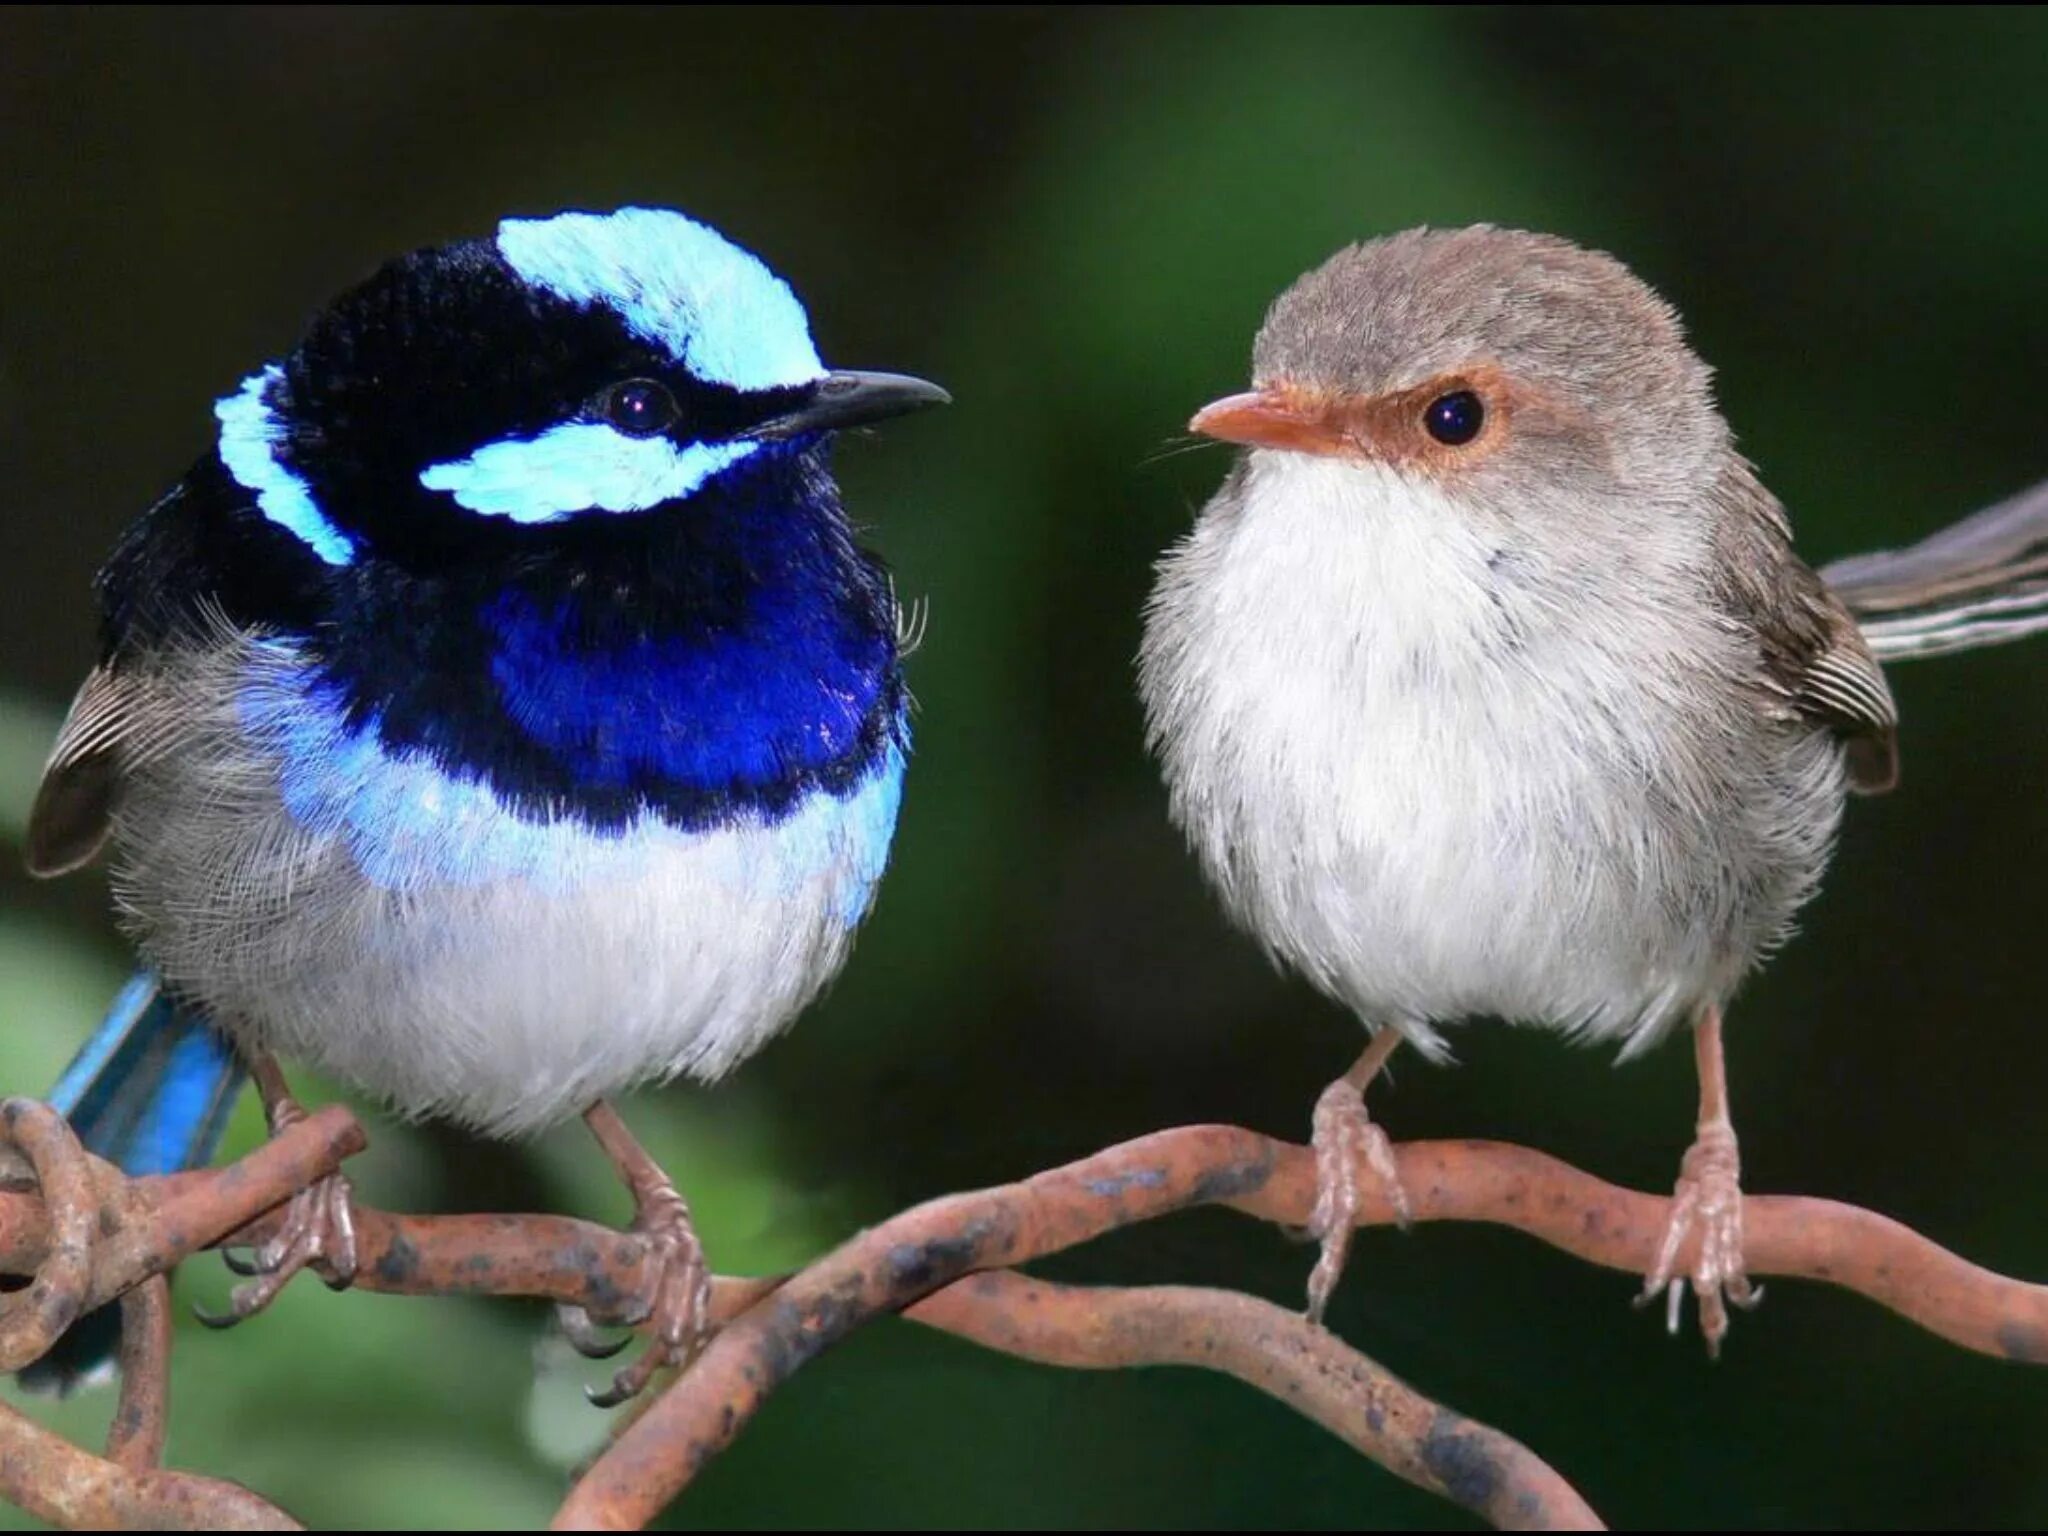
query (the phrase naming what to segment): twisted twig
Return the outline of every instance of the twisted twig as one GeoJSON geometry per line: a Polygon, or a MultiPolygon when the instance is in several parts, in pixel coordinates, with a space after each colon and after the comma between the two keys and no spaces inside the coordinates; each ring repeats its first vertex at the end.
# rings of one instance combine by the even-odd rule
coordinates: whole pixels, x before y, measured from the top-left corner
{"type": "MultiPolygon", "coordinates": [[[[1589,1526],[1595,1518],[1565,1482],[1516,1442],[1434,1405],[1331,1336],[1252,1298],[1214,1291],[1068,1289],[1001,1273],[959,1278],[1058,1251],[1109,1230],[1194,1204],[1217,1203],[1293,1227],[1313,1206],[1313,1154],[1233,1127],[1197,1125],[1147,1136],[1017,1184],[933,1202],[902,1214],[786,1280],[720,1280],[716,1313],[729,1323],[702,1359],[593,1465],[558,1517],[560,1524],[623,1528],[644,1523],[741,1429],[775,1385],[866,1318],[889,1309],[1023,1357],[1085,1368],[1180,1362],[1222,1369],[1280,1397],[1393,1470],[1505,1526],[1589,1526]]],[[[0,1191],[0,1273],[37,1274],[37,1285],[0,1305],[0,1340],[34,1340],[85,1309],[128,1291],[204,1245],[268,1237],[277,1206],[362,1144],[346,1112],[329,1108],[228,1169],[133,1182],[83,1156],[37,1112],[7,1105],[0,1118],[50,1176],[50,1200],[0,1191]]],[[[1858,1208],[1807,1198],[1753,1196],[1745,1209],[1751,1272],[1819,1279],[1860,1292],[1963,1346],[2014,1360],[2048,1362],[2048,1290],[1972,1266],[1897,1223],[1858,1208]]],[[[630,1316],[647,1280],[648,1249],[639,1237],[556,1216],[403,1216],[359,1210],[362,1287],[410,1293],[523,1295],[575,1303],[598,1317],[630,1316]]],[[[0,1412],[0,1492],[58,1524],[283,1523],[284,1515],[234,1486],[147,1470],[161,1447],[163,1370],[154,1301],[132,1301],[124,1350],[138,1363],[104,1461],[0,1412]]],[[[1612,1186],[1537,1152],[1493,1142],[1430,1142],[1397,1149],[1415,1221],[1460,1220],[1507,1224],[1595,1263],[1640,1273],[1666,1225],[1669,1201],[1612,1186]]],[[[1369,1190],[1360,1225],[1387,1223],[1394,1214],[1369,1190]]]]}
{"type": "Polygon", "coordinates": [[[43,1103],[12,1098],[0,1106],[0,1138],[25,1157],[35,1186],[45,1193],[49,1217],[42,1233],[43,1247],[30,1286],[0,1309],[0,1372],[18,1370],[43,1356],[82,1311],[93,1263],[98,1209],[90,1163],[60,1115],[43,1103]]]}
{"type": "Polygon", "coordinates": [[[169,1281],[157,1274],[121,1296],[122,1326],[119,1365],[122,1392],[109,1428],[105,1454],[109,1460],[134,1473],[160,1466],[167,1434],[171,1335],[169,1281]]]}
{"type": "MultiPolygon", "coordinates": [[[[643,1525],[736,1436],[769,1393],[797,1368],[876,1312],[903,1308],[971,1270],[1003,1267],[1061,1250],[1115,1228],[1193,1205],[1217,1202],[1288,1226],[1304,1223],[1314,1203],[1314,1154],[1231,1126],[1198,1126],[1156,1133],[1013,1185],[938,1200],[893,1218],[821,1259],[728,1325],[678,1386],[649,1408],[588,1471],[557,1517],[562,1527],[623,1528],[643,1525]]],[[[1750,1271],[1821,1279],[1854,1288],[1965,1345],[2011,1358],[2039,1360],[2048,1329],[2048,1288],[2007,1279],[1968,1264],[1902,1226],[1851,1207],[1796,1197],[1757,1197],[1746,1203],[1750,1271]]],[[[1398,1148],[1399,1168],[1416,1220],[1485,1220],[1510,1225],[1599,1263],[1641,1273],[1667,1225],[1668,1199],[1622,1190],[1527,1149],[1484,1142],[1442,1142],[1398,1148]]],[[[1359,1219],[1381,1225],[1395,1216],[1376,1191],[1359,1219]]]]}
{"type": "Polygon", "coordinates": [[[49,1524],[68,1529],[159,1531],[250,1530],[297,1530],[303,1528],[277,1508],[236,1484],[206,1477],[148,1469],[136,1470],[80,1449],[6,1405],[0,1403],[0,1496],[49,1524]]]}
{"type": "Polygon", "coordinates": [[[0,1192],[0,1273],[33,1274],[31,1286],[0,1301],[0,1370],[14,1370],[40,1357],[78,1316],[118,1297],[122,1311],[122,1388],[103,1459],[73,1445],[0,1404],[0,1495],[47,1522],[69,1528],[297,1530],[290,1517],[245,1489],[219,1480],[159,1470],[168,1412],[169,1302],[165,1274],[174,1264],[284,1200],[364,1145],[362,1133],[345,1109],[328,1109],[231,1166],[196,1177],[132,1181],[83,1151],[60,1116],[41,1103],[17,1099],[0,1103],[0,1145],[19,1153],[40,1195],[0,1192]]]}
{"type": "Polygon", "coordinates": [[[973,1276],[936,1292],[909,1312],[912,1318],[1000,1351],[1047,1364],[1087,1370],[1176,1364],[1222,1371],[1290,1405],[1398,1476],[1468,1509],[1500,1530],[1592,1530],[1605,1528],[1580,1495],[1560,1475],[1512,1438],[1442,1407],[1297,1313],[1237,1292],[1185,1287],[1104,1288],[1060,1286],[1003,1270],[973,1276]]]}

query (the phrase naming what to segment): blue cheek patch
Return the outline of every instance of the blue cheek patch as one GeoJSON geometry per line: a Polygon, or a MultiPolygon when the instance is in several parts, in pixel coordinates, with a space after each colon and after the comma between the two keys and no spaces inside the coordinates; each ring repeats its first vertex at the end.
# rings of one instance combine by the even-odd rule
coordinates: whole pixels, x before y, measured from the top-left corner
{"type": "Polygon", "coordinates": [[[217,402],[214,412],[220,424],[218,447],[221,460],[237,483],[257,496],[258,506],[268,520],[288,530],[328,565],[339,567],[350,565],[356,553],[351,539],[323,514],[306,483],[278,462],[273,449],[283,428],[264,400],[268,389],[283,376],[274,364],[244,381],[240,391],[217,402]]]}
{"type": "Polygon", "coordinates": [[[475,513],[506,517],[523,524],[545,523],[586,511],[639,512],[688,495],[710,477],[760,449],[757,441],[676,445],[664,437],[632,438],[601,423],[574,423],[552,428],[533,438],[495,441],[463,459],[429,466],[418,478],[426,489],[449,494],[461,506],[475,513]]]}
{"type": "Polygon", "coordinates": [[[810,335],[805,311],[790,288],[758,259],[708,227],[670,209],[625,208],[609,214],[565,213],[546,219],[502,221],[497,238],[499,253],[523,280],[578,305],[603,304],[620,315],[637,335],[664,347],[701,379],[746,391],[789,387],[819,380],[825,371],[810,335]]]}

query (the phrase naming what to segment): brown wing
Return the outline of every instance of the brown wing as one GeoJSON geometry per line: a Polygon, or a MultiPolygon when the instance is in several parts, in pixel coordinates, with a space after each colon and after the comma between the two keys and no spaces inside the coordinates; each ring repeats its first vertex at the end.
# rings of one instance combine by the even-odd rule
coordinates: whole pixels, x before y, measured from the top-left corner
{"type": "Polygon", "coordinates": [[[150,706],[152,694],[139,670],[103,664],[92,671],[78,693],[51,752],[28,824],[25,855],[30,873],[45,878],[71,872],[93,861],[105,842],[125,771],[169,746],[185,725],[170,709],[150,706]]]}
{"type": "Polygon", "coordinates": [[[1897,713],[1884,676],[1853,616],[1821,578],[1794,553],[1782,508],[1740,462],[1724,479],[1718,536],[1723,599],[1733,619],[1758,637],[1767,709],[1780,717],[1802,719],[1829,728],[1844,739],[1851,787],[1862,793],[1881,793],[1895,787],[1898,778],[1897,713]]]}

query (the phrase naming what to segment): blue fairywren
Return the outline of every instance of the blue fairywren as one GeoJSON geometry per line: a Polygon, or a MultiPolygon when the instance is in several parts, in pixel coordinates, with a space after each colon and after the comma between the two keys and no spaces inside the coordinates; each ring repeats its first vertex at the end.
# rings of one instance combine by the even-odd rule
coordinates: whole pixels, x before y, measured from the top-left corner
{"type": "MultiPolygon", "coordinates": [[[[140,1174],[207,1160],[245,1071],[253,1072],[274,1128],[297,1115],[274,1058],[302,1059],[414,1116],[440,1116],[490,1136],[522,1136],[582,1112],[626,1183],[663,1264],[651,1346],[614,1384],[615,1401],[691,1351],[704,1323],[709,1280],[685,1204],[605,1101],[645,1081],[720,1078],[782,1029],[839,970],[885,868],[909,745],[897,604],[884,566],[857,543],[828,466],[833,432],[946,401],[937,386],[902,376],[827,371],[793,291],[749,253],[678,212],[634,208],[503,221],[495,235],[400,257],[320,313],[290,356],[253,374],[217,404],[218,441],[124,539],[99,577],[103,649],[56,742],[28,833],[31,870],[60,875],[106,851],[120,911],[145,966],[53,1095],[92,1149],[140,1174]]],[[[301,1266],[345,1285],[355,1266],[347,1185],[338,1177],[302,1195],[232,1301],[229,1322],[259,1311],[301,1266]]],[[[82,1325],[41,1373],[60,1386],[107,1342],[82,1325]]],[[[570,1336],[595,1353],[592,1320],[570,1311],[570,1336]]]]}
{"type": "Polygon", "coordinates": [[[1743,1266],[1739,1164],[1722,1071],[1721,1010],[1740,979],[1779,941],[1823,874],[1847,793],[1888,790],[1896,779],[1896,713],[1879,661],[1984,645],[2048,628],[2048,488],[2039,488],[1908,548],[1812,570],[1795,555],[1785,514],[1738,453],[1673,311],[1614,259],[1544,236],[1483,227],[1404,233],[1343,250],[1276,300],[1253,346],[1254,389],[1202,409],[1191,430],[1244,448],[1189,536],[1165,556],[1147,614],[1140,684],[1176,817],[1234,915],[1274,954],[1359,1015],[1374,1039],[1353,1070],[1326,1091],[1315,1113],[1321,1253],[1309,1290],[1318,1317],[1340,1272],[1356,1211],[1361,1162],[1405,1205],[1385,1136],[1366,1119],[1361,1092],[1399,1041],[1443,1057],[1442,1025],[1477,1015],[1540,1024],[1637,1053],[1682,1023],[1694,1027],[1701,1088],[1697,1141],[1684,1160],[1672,1222],[1644,1295],[1665,1294],[1676,1327],[1681,1247],[1698,1233],[1690,1279],[1710,1346],[1726,1328],[1724,1302],[1752,1299],[1743,1266]]]}

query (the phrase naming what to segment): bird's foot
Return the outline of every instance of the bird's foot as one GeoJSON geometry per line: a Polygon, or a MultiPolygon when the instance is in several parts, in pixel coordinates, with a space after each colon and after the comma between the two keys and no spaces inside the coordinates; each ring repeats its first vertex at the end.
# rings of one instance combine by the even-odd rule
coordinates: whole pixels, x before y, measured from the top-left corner
{"type": "Polygon", "coordinates": [[[1666,1302],[1668,1331],[1677,1334],[1686,1284],[1697,1298],[1700,1329],[1710,1355],[1716,1356],[1729,1327],[1728,1303],[1748,1309],[1761,1302],[1763,1291],[1748,1279],[1745,1262],[1738,1144],[1732,1126],[1724,1121],[1703,1125],[1684,1158],[1675,1190],[1671,1217],[1655,1264],[1647,1277],[1637,1305],[1649,1304],[1662,1294],[1666,1302]],[[1699,1245],[1689,1277],[1677,1273],[1680,1250],[1696,1228],[1699,1245]]]}
{"type": "Polygon", "coordinates": [[[249,1260],[238,1260],[223,1250],[223,1260],[246,1280],[230,1294],[227,1311],[218,1315],[199,1310],[200,1321],[213,1328],[230,1328],[266,1309],[300,1270],[311,1269],[331,1290],[345,1290],[353,1283],[358,1267],[356,1235],[350,1182],[336,1173],[323,1178],[292,1197],[276,1235],[256,1248],[249,1260]]]}
{"type": "MultiPolygon", "coordinates": [[[[709,1337],[711,1320],[711,1276],[687,1206],[676,1190],[665,1182],[651,1189],[642,1201],[632,1229],[649,1243],[645,1272],[652,1281],[633,1302],[602,1322],[636,1328],[645,1325],[651,1339],[644,1353],[616,1374],[610,1388],[590,1391],[590,1400],[601,1409],[617,1406],[642,1393],[660,1370],[688,1365],[709,1337]]],[[[572,1346],[590,1358],[602,1359],[617,1353],[631,1338],[606,1339],[597,1320],[582,1307],[567,1304],[557,1307],[557,1317],[572,1346]]]]}
{"type": "MultiPolygon", "coordinates": [[[[354,1282],[359,1264],[351,1183],[339,1173],[324,1177],[290,1198],[276,1234],[243,1262],[224,1249],[223,1262],[247,1281],[232,1291],[226,1313],[217,1315],[195,1308],[199,1319],[209,1327],[229,1328],[265,1310],[299,1271],[310,1268],[332,1290],[345,1290],[354,1282]]],[[[272,1137],[305,1120],[306,1112],[290,1094],[275,1059],[263,1052],[250,1059],[250,1069],[264,1103],[272,1137]]]]}
{"type": "Polygon", "coordinates": [[[1348,1077],[1332,1082],[1319,1097],[1313,1115],[1312,1143],[1317,1163],[1317,1199],[1309,1222],[1309,1234],[1320,1242],[1321,1250],[1309,1280],[1307,1317],[1320,1325],[1330,1297],[1344,1269],[1359,1210],[1361,1165],[1379,1180],[1403,1228],[1412,1220],[1409,1199],[1400,1179],[1392,1144],[1384,1131],[1368,1117],[1361,1087],[1348,1077]]]}

